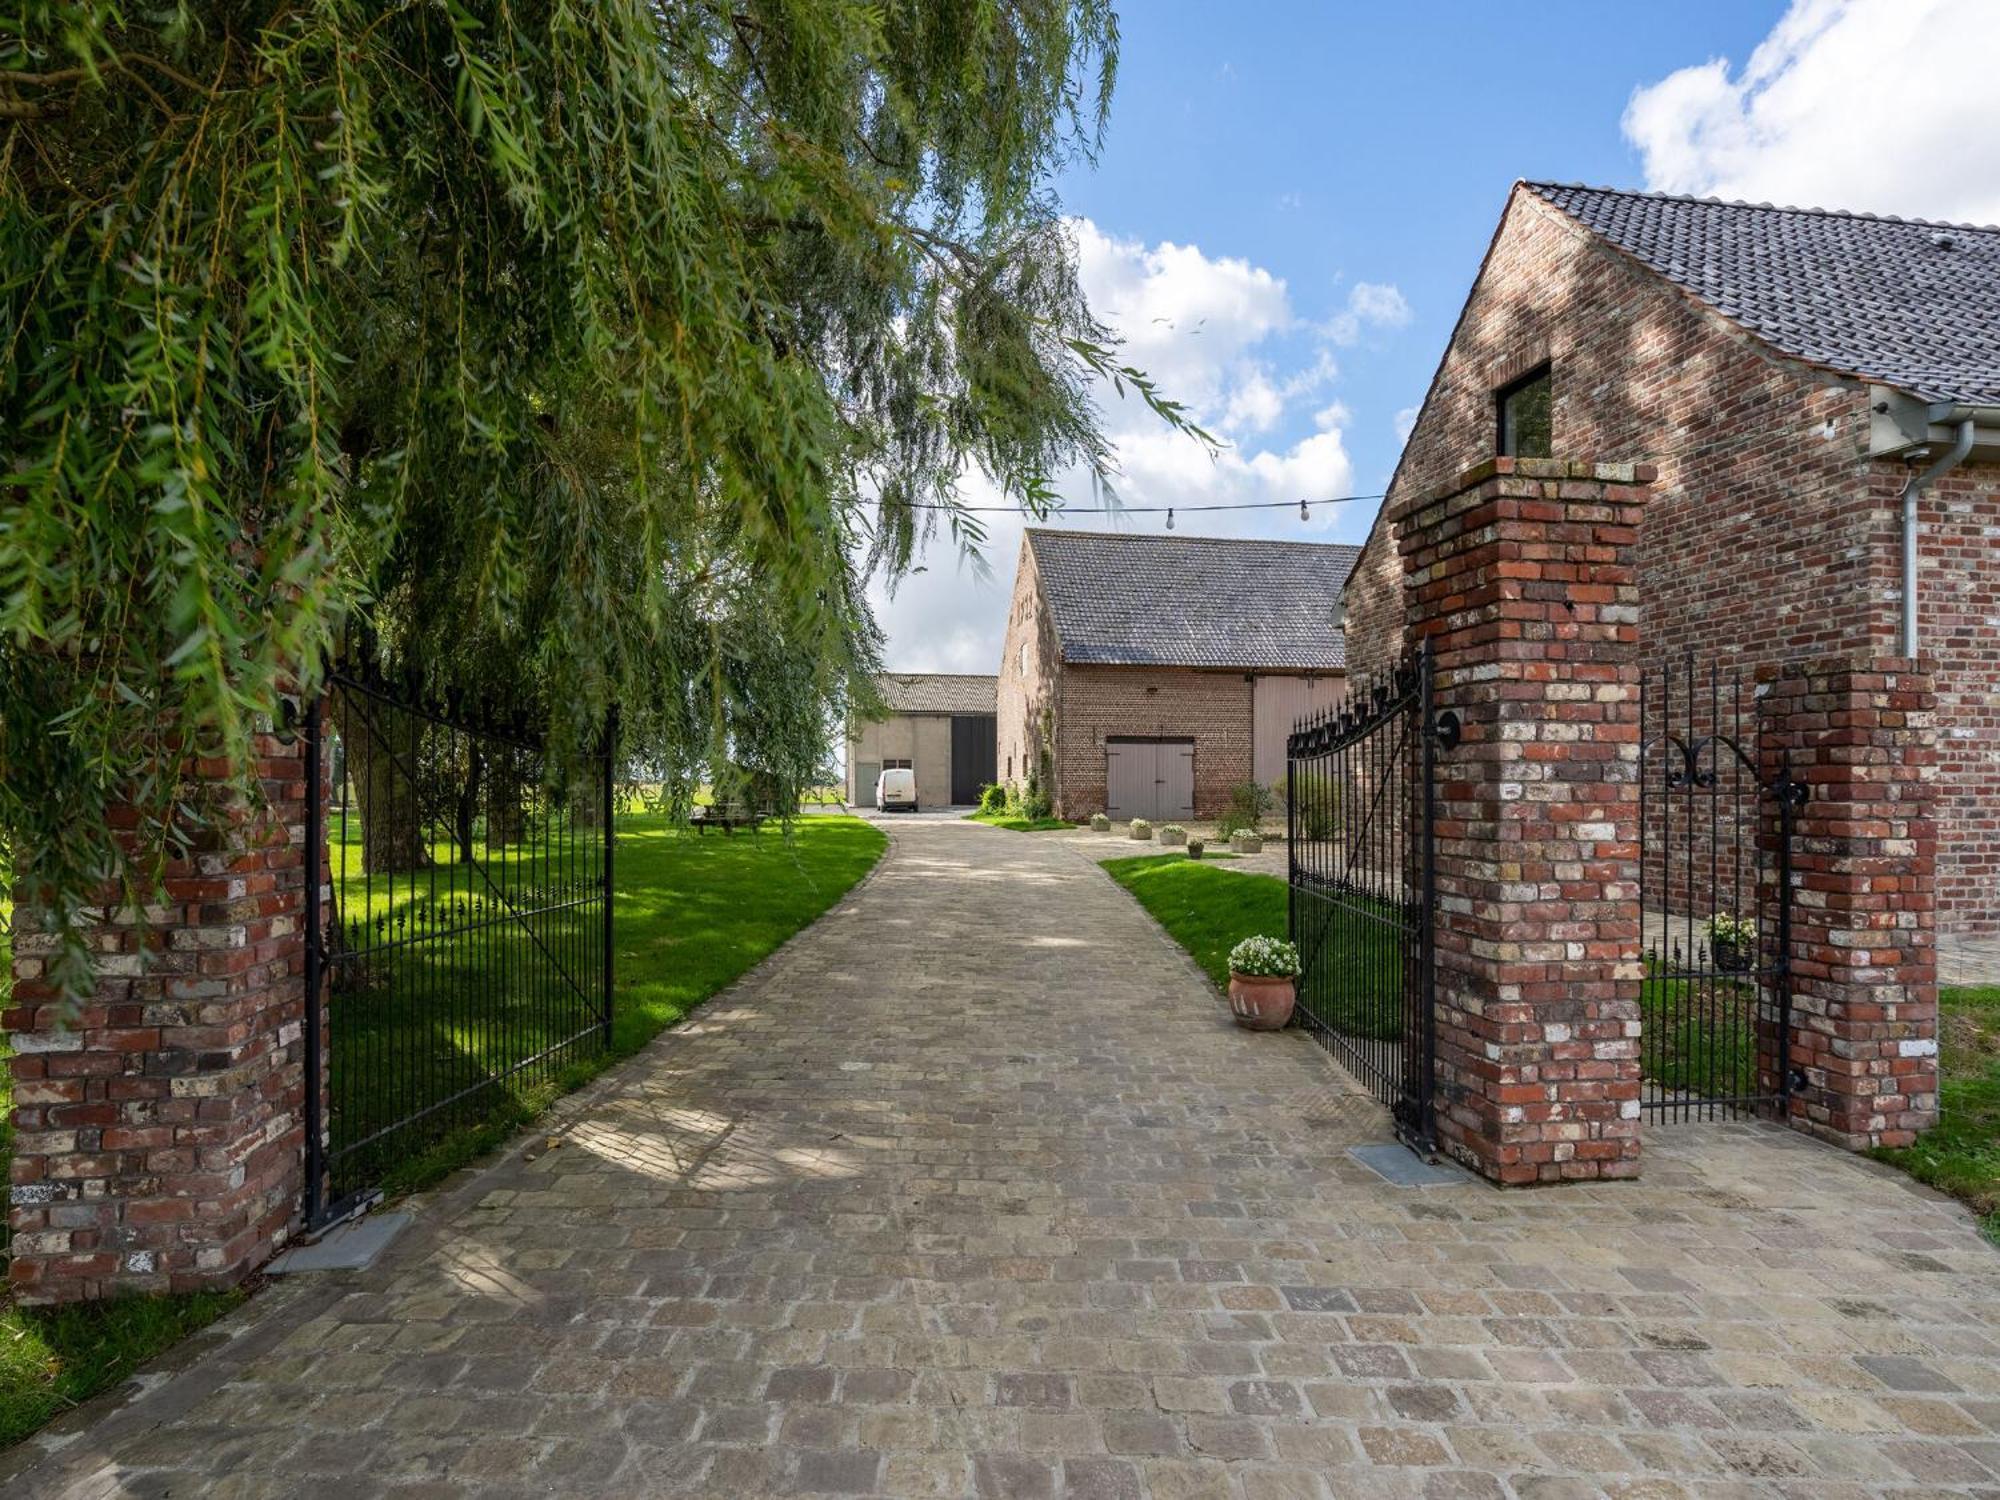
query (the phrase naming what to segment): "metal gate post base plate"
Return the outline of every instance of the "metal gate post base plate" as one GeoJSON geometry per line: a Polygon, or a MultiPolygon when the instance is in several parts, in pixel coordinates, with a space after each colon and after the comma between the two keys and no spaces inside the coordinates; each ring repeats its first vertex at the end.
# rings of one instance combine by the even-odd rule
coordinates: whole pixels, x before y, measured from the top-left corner
{"type": "Polygon", "coordinates": [[[279,1275],[310,1272],[360,1270],[368,1268],[413,1219],[407,1211],[392,1211],[353,1218],[338,1225],[313,1242],[298,1244],[280,1254],[265,1268],[266,1274],[279,1275]]]}
{"type": "Polygon", "coordinates": [[[1399,1143],[1350,1147],[1346,1153],[1349,1157],[1395,1186],[1424,1188],[1468,1185],[1475,1180],[1455,1164],[1443,1161],[1432,1163],[1399,1143]]]}

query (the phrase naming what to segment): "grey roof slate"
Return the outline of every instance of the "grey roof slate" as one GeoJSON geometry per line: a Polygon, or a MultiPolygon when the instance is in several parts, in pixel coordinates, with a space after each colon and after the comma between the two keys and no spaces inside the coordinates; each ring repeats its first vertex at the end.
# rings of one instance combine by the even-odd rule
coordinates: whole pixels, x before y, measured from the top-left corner
{"type": "Polygon", "coordinates": [[[1334,620],[1341,587],[1360,549],[1353,545],[1153,534],[1107,533],[1035,528],[1026,532],[1066,663],[1160,665],[1296,671],[1343,670],[1345,665],[1345,636],[1334,620]]]}
{"type": "Polygon", "coordinates": [[[2000,229],[1533,182],[1522,186],[1568,215],[1758,336],[1780,353],[1831,370],[1888,384],[1930,402],[2000,403],[2000,229]]]}
{"type": "Polygon", "coordinates": [[[995,713],[997,708],[997,678],[993,675],[924,673],[920,674],[883,674],[877,678],[878,688],[889,711],[899,713],[955,713],[964,714],[995,713]]]}

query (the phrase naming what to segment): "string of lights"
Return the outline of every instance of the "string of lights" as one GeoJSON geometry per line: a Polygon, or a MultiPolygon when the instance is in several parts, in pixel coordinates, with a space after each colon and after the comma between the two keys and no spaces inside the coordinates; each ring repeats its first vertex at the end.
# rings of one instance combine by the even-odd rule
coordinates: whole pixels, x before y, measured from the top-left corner
{"type": "MultiPolygon", "coordinates": [[[[1333,505],[1379,501],[1385,498],[1382,493],[1323,497],[1317,500],[1250,502],[1225,502],[1191,505],[1135,505],[1063,506],[1050,511],[1052,517],[1088,515],[1128,515],[1166,514],[1166,529],[1174,529],[1174,517],[1179,510],[1194,513],[1287,509],[1296,504],[1301,520],[1309,520],[1311,505],[1333,505]]],[[[1021,514],[1021,506],[963,506],[942,502],[914,502],[905,507],[912,510],[951,511],[966,514],[1021,514]]]]}

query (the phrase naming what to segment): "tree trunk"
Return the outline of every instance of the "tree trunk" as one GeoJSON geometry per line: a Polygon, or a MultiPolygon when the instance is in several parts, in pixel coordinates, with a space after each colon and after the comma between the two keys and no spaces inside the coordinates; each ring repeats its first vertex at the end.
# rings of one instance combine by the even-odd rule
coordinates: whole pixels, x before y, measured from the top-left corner
{"type": "Polygon", "coordinates": [[[362,819],[362,873],[372,875],[421,869],[430,864],[420,790],[406,768],[415,765],[414,720],[376,698],[362,701],[343,694],[339,720],[346,761],[362,819]]]}
{"type": "Polygon", "coordinates": [[[489,764],[486,780],[487,802],[486,841],[489,848],[519,844],[526,831],[526,813],[523,780],[513,752],[503,748],[489,764]]]}
{"type": "Polygon", "coordinates": [[[469,864],[475,861],[475,828],[485,764],[484,758],[475,743],[469,750],[469,767],[458,793],[455,810],[455,831],[459,862],[469,864]]]}

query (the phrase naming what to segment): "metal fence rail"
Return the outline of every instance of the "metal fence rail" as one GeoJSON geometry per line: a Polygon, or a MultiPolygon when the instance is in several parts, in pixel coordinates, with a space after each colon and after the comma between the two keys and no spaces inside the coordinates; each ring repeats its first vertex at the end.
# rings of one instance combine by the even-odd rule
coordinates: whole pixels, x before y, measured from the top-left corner
{"type": "Polygon", "coordinates": [[[1422,1150],[1434,1149],[1435,1038],[1433,992],[1435,753],[1431,657],[1427,649],[1381,680],[1357,686],[1339,708],[1303,721],[1288,739],[1287,808],[1290,930],[1301,954],[1297,1018],[1364,1085],[1390,1108],[1403,1137],[1422,1150]]]}
{"type": "Polygon", "coordinates": [[[307,1220],[318,1226],[349,1212],[404,1164],[456,1129],[489,1118],[514,1094],[551,1078],[573,1059],[608,1044],[611,1024],[613,807],[610,742],[586,757],[556,758],[526,727],[441,708],[380,680],[337,670],[304,721],[310,764],[331,795],[308,798],[307,867],[323,872],[325,903],[308,903],[305,976],[307,1077],[321,1082],[307,1091],[307,1220]]]}

